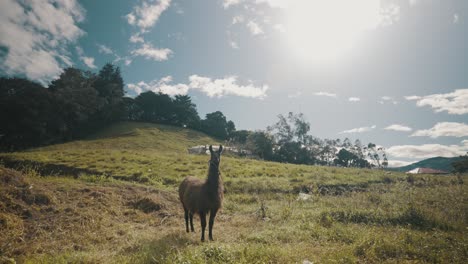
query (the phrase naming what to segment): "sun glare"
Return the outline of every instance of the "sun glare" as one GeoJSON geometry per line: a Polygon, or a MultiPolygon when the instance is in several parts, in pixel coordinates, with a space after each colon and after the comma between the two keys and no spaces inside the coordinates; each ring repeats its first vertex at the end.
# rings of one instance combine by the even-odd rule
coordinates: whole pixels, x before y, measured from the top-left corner
{"type": "Polygon", "coordinates": [[[335,60],[341,57],[352,49],[358,37],[364,32],[378,26],[381,22],[380,5],[380,1],[376,0],[355,0],[351,1],[335,0],[293,0],[287,9],[286,22],[287,41],[290,49],[300,58],[309,61],[321,62],[326,61],[335,60]]]}

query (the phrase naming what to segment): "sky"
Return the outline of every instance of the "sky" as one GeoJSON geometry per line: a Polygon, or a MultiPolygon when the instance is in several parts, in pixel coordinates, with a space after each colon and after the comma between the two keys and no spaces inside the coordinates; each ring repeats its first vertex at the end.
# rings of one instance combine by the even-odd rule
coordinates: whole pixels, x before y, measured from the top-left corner
{"type": "Polygon", "coordinates": [[[46,85],[69,66],[97,72],[105,63],[111,62],[121,67],[127,96],[134,97],[147,90],[171,94],[190,94],[201,115],[219,110],[240,129],[259,130],[273,124],[279,114],[302,113],[311,124],[311,134],[321,138],[359,139],[363,142],[372,142],[385,148],[393,166],[436,156],[450,157],[466,154],[468,148],[468,0],[243,0],[121,0],[105,1],[83,0],[1,0],[0,5],[0,74],[4,76],[22,76],[46,85]]]}

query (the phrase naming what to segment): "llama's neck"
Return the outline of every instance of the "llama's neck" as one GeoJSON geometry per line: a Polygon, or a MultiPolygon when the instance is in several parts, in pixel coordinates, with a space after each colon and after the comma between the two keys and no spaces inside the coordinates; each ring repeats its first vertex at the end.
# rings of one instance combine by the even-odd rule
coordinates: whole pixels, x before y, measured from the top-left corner
{"type": "Polygon", "coordinates": [[[217,190],[219,185],[220,185],[220,177],[219,168],[216,166],[212,164],[210,164],[208,175],[207,184],[212,188],[215,190],[217,190]]]}

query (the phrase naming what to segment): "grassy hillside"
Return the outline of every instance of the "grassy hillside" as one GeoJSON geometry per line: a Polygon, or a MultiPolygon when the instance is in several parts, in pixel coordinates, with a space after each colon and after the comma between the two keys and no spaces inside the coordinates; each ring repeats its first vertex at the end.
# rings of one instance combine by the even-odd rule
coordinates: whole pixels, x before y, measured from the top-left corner
{"type": "Polygon", "coordinates": [[[197,217],[195,228],[199,232],[185,234],[183,213],[178,201],[176,188],[186,175],[206,177],[208,156],[188,155],[186,148],[194,145],[219,143],[203,134],[185,129],[159,125],[136,123],[119,123],[85,140],[14,153],[0,154],[4,166],[14,167],[17,171],[0,167],[0,233],[7,234],[0,237],[0,261],[13,258],[21,262],[67,263],[71,262],[172,263],[301,263],[306,260],[316,263],[391,262],[440,262],[465,263],[468,258],[467,223],[468,202],[466,176],[409,176],[396,172],[284,164],[224,156],[221,161],[221,170],[226,189],[224,208],[217,218],[214,229],[215,242],[200,243],[199,238],[200,225],[197,217]]]}
{"type": "Polygon", "coordinates": [[[391,169],[397,171],[406,172],[415,168],[421,167],[426,168],[430,168],[450,172],[453,170],[452,163],[461,159],[461,157],[454,157],[450,158],[442,157],[433,157],[435,158],[431,158],[420,161],[406,166],[394,168],[391,169]]]}

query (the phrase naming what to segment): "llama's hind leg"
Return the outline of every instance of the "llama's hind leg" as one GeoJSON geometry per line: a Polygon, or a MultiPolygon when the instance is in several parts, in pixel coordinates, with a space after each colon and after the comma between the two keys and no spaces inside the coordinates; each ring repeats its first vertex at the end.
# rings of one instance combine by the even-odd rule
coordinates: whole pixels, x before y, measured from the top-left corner
{"type": "Polygon", "coordinates": [[[188,209],[187,211],[184,207],[184,215],[186,227],[186,231],[188,234],[189,230],[189,214],[188,209]]]}
{"type": "MultiPolygon", "coordinates": [[[[189,214],[190,223],[191,231],[194,232],[195,232],[193,224],[193,214],[191,211],[189,214]]],[[[187,228],[187,232],[189,232],[188,229],[188,225],[187,228]]]]}
{"type": "Polygon", "coordinates": [[[205,241],[205,237],[206,221],[206,213],[204,212],[200,212],[200,216],[202,231],[201,236],[201,240],[202,242],[205,241]]]}
{"type": "Polygon", "coordinates": [[[213,210],[210,212],[209,225],[209,238],[212,242],[213,241],[212,230],[214,223],[215,218],[217,213],[217,210],[213,210]]]}

